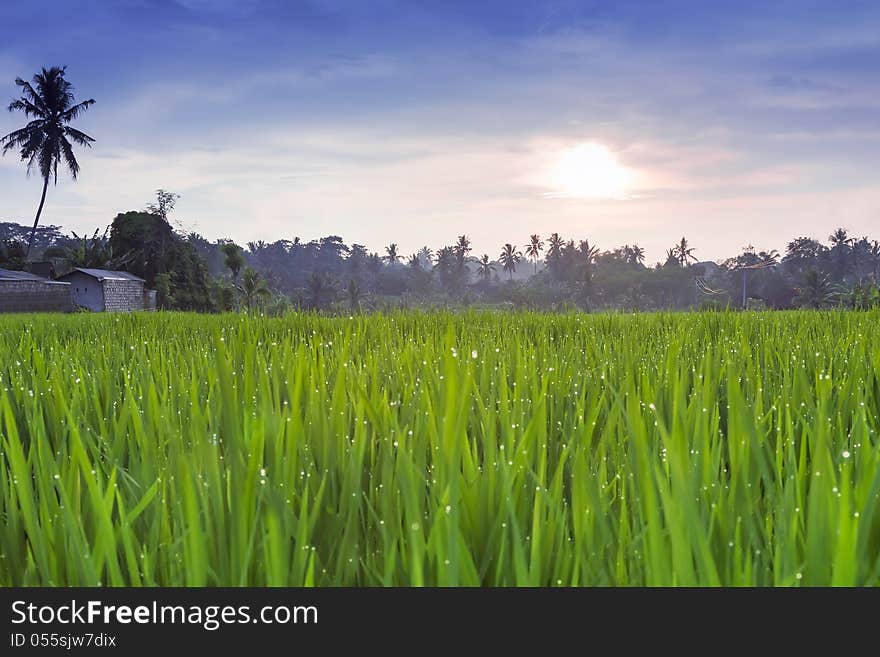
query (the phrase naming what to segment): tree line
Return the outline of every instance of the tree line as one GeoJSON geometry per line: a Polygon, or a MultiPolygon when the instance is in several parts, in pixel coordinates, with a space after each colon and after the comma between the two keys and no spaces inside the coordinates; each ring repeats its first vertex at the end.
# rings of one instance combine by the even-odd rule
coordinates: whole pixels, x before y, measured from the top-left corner
{"type": "Polygon", "coordinates": [[[646,265],[644,249],[635,243],[604,250],[588,239],[566,239],[557,234],[529,236],[521,245],[505,242],[494,256],[474,253],[467,234],[435,250],[426,246],[404,257],[396,243],[388,244],[380,255],[361,244],[346,244],[340,236],[332,235],[305,242],[299,238],[249,242],[243,248],[228,239],[208,240],[199,234],[172,227],[169,218],[178,195],[159,189],[155,200],[143,209],[119,214],[103,232],[97,230],[90,236],[66,235],[56,226],[40,226],[30,239],[32,227],[0,221],[0,268],[25,268],[28,242],[38,259],[52,263],[59,275],[72,266],[124,269],[142,277],[157,291],[161,308],[212,311],[247,309],[280,312],[288,308],[351,311],[400,307],[450,307],[476,305],[544,310],[575,308],[586,310],[647,310],[739,307],[772,309],[845,307],[860,308],[880,306],[880,243],[865,236],[852,238],[843,227],[831,232],[826,243],[806,236],[791,239],[783,253],[747,248],[719,263],[698,260],[695,249],[684,236],[669,247],[663,262],[646,265]]]}

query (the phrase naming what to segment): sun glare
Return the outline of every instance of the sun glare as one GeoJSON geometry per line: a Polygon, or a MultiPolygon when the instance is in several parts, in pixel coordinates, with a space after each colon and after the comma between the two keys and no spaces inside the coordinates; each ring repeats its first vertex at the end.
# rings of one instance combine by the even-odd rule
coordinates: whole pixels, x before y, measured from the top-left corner
{"type": "Polygon", "coordinates": [[[575,198],[614,199],[628,199],[633,180],[633,172],[621,164],[615,155],[603,145],[591,142],[587,142],[564,150],[558,155],[550,173],[549,181],[553,190],[549,195],[556,197],[575,198]]]}

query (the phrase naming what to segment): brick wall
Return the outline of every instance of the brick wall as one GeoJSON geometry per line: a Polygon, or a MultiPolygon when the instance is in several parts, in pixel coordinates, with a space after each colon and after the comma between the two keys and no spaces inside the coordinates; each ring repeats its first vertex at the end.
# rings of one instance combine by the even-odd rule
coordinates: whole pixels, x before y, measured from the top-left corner
{"type": "Polygon", "coordinates": [[[140,281],[104,279],[103,284],[105,310],[111,312],[124,312],[140,310],[144,310],[144,283],[140,281]]]}
{"type": "Polygon", "coordinates": [[[70,312],[72,308],[70,285],[66,283],[24,280],[0,280],[0,312],[70,312]]]}

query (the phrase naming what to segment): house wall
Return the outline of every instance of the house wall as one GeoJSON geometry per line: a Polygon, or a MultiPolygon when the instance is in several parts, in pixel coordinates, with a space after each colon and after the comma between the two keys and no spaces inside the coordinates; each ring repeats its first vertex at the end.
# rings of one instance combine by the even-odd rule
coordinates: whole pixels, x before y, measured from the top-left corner
{"type": "Polygon", "coordinates": [[[16,280],[0,280],[0,313],[5,312],[70,312],[72,308],[71,287],[68,283],[44,281],[16,280]]]}
{"type": "Polygon", "coordinates": [[[125,312],[141,310],[145,309],[144,296],[144,285],[143,281],[104,279],[103,284],[104,307],[106,311],[115,312],[125,312]]]}
{"type": "Polygon", "coordinates": [[[157,291],[144,288],[144,309],[148,311],[156,311],[157,307],[157,291]]]}
{"type": "Polygon", "coordinates": [[[70,282],[71,295],[74,306],[86,308],[92,311],[99,312],[105,310],[104,291],[101,282],[91,276],[78,272],[73,272],[65,278],[70,282]]]}

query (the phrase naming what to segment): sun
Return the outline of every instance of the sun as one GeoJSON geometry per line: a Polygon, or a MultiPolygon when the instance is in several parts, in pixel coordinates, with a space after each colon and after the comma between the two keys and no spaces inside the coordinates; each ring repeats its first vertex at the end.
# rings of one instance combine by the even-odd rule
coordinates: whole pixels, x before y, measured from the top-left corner
{"type": "Polygon", "coordinates": [[[633,184],[634,173],[622,164],[608,148],[595,142],[586,142],[566,149],[557,154],[549,172],[548,183],[552,190],[549,195],[554,197],[592,199],[627,199],[633,184]]]}

